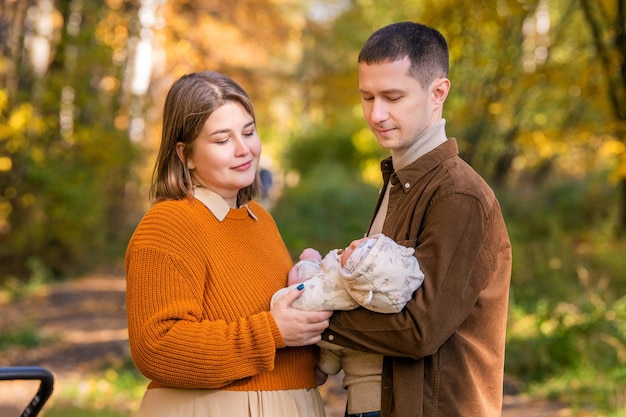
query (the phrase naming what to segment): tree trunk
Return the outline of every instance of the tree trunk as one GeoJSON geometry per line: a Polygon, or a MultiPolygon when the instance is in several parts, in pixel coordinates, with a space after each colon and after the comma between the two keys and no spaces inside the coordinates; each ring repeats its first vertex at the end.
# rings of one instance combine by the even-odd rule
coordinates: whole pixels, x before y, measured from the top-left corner
{"type": "Polygon", "coordinates": [[[619,195],[618,219],[618,223],[616,229],[616,235],[620,238],[626,235],[626,178],[622,178],[620,182],[619,191],[620,197],[619,195]]]}

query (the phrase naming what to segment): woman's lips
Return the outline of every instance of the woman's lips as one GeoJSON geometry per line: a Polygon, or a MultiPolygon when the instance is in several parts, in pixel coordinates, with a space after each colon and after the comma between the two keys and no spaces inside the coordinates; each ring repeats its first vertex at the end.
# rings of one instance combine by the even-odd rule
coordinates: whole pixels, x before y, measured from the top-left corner
{"type": "Polygon", "coordinates": [[[252,161],[249,161],[247,162],[237,166],[233,167],[233,169],[239,171],[243,171],[247,170],[251,167],[252,163],[252,161]]]}

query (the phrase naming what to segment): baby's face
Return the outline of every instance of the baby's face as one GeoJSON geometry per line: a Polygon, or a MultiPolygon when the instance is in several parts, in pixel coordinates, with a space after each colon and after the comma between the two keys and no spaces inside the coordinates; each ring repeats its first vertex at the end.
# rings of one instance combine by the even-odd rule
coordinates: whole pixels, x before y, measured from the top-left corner
{"type": "Polygon", "coordinates": [[[365,237],[360,239],[352,241],[349,246],[345,248],[341,254],[340,261],[341,266],[344,267],[347,260],[358,246],[364,241],[368,239],[369,238],[365,237]]]}

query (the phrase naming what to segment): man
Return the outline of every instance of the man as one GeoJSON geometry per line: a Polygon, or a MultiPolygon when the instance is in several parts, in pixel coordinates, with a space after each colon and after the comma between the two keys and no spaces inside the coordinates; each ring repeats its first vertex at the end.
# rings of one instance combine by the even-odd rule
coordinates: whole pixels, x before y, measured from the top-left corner
{"type": "Polygon", "coordinates": [[[401,313],[382,315],[363,309],[335,312],[322,339],[339,345],[384,355],[382,377],[380,414],[384,417],[501,416],[505,336],[511,268],[511,247],[499,204],[492,190],[480,176],[459,157],[456,140],[446,138],[443,106],[449,91],[447,42],[438,31],[418,23],[400,22],[382,28],[372,34],[359,54],[359,87],[364,117],[381,146],[392,154],[381,163],[384,184],[368,234],[383,233],[403,245],[413,248],[425,275],[425,281],[401,313]]]}

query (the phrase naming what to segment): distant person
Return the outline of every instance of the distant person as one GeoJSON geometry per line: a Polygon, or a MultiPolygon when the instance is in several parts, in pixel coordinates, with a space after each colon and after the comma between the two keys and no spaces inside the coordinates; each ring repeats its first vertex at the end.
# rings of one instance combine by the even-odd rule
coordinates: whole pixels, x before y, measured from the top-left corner
{"type": "Polygon", "coordinates": [[[262,192],[261,197],[264,199],[268,198],[270,190],[273,184],[273,177],[272,173],[269,169],[265,168],[261,168],[259,171],[262,192]]]}
{"type": "Polygon", "coordinates": [[[135,365],[150,381],[137,415],[141,417],[197,416],[262,417],[325,416],[324,406],[317,388],[314,370],[318,359],[318,348],[312,345],[320,340],[320,334],[327,326],[331,312],[309,312],[292,308],[291,303],[303,292],[295,288],[270,308],[271,295],[284,286],[292,261],[271,215],[253,199],[259,190],[257,171],[261,149],[253,107],[246,92],[228,76],[214,72],[187,74],[177,80],[168,92],[163,113],[163,131],[151,193],[154,203],[137,227],[129,243],[126,255],[127,303],[130,348],[135,365]]]}
{"type": "MultiPolygon", "coordinates": [[[[378,234],[353,241],[346,249],[333,249],[322,259],[320,253],[310,248],[304,250],[300,257],[300,261],[291,269],[287,287],[277,292],[272,299],[272,303],[291,292],[295,286],[304,283],[303,294],[292,304],[295,308],[320,311],[331,310],[351,310],[360,306],[379,313],[396,313],[401,311],[424,280],[424,276],[413,253],[414,249],[401,246],[382,234],[378,234]]],[[[380,403],[380,390],[382,355],[362,352],[320,341],[321,351],[318,376],[318,383],[323,383],[329,374],[335,375],[343,368],[344,374],[342,385],[347,390],[348,412],[355,414],[355,410],[377,408],[380,403]]]]}
{"type": "Polygon", "coordinates": [[[400,22],[383,27],[372,34],[365,43],[358,57],[359,91],[365,120],[381,146],[392,154],[382,162],[383,185],[368,234],[383,233],[401,245],[413,248],[426,277],[422,285],[400,313],[382,315],[364,308],[334,312],[329,328],[323,334],[323,340],[353,349],[383,354],[381,397],[380,407],[357,411],[357,415],[393,417],[450,417],[455,416],[488,417],[501,416],[505,338],[511,269],[511,247],[500,206],[492,190],[480,176],[458,156],[457,141],[446,136],[443,107],[450,88],[448,76],[448,47],[445,39],[437,30],[418,23],[400,22]]]}

